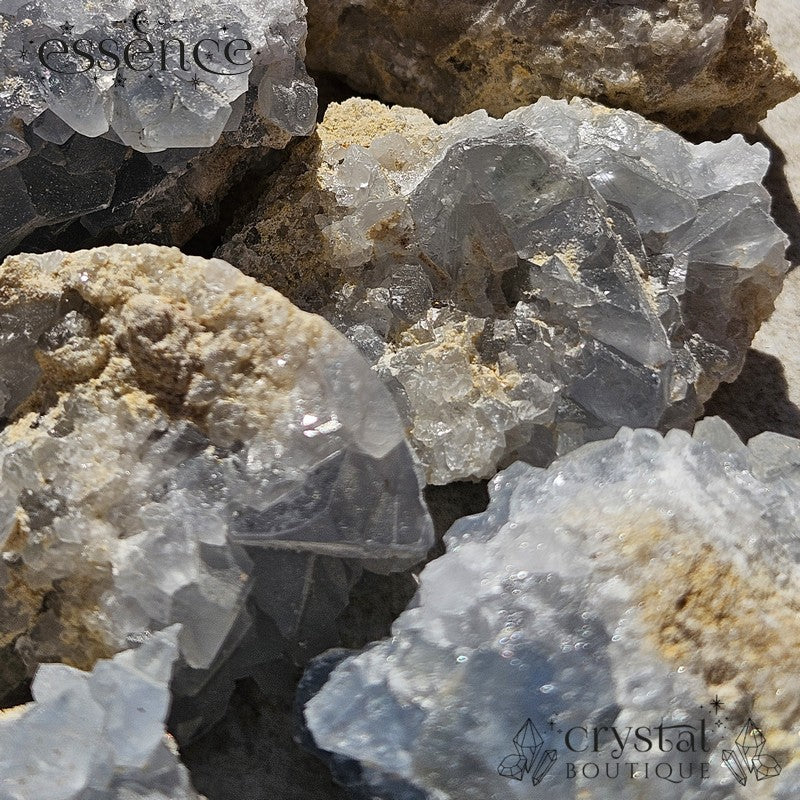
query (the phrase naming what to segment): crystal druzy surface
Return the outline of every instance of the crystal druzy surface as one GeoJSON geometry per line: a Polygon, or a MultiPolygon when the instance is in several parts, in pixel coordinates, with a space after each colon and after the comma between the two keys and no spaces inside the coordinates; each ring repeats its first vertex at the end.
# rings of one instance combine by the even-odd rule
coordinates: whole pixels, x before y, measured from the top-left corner
{"type": "Polygon", "coordinates": [[[517,463],[490,482],[491,501],[486,513],[458,521],[446,536],[447,553],[424,569],[416,598],[393,626],[391,637],[340,663],[305,709],[305,718],[316,741],[345,781],[367,788],[364,796],[480,800],[532,797],[532,782],[546,797],[696,800],[700,798],[795,797],[800,787],[796,677],[800,663],[798,512],[800,508],[800,441],[766,432],[744,446],[726,424],[714,418],[700,422],[693,433],[622,429],[613,440],[588,444],[543,470],[517,463]],[[632,733],[642,726],[650,728],[652,747],[632,733]],[[671,744],[657,744],[660,724],[671,744]],[[688,730],[698,737],[690,751],[688,730]]]}
{"type": "Polygon", "coordinates": [[[309,133],[315,121],[316,89],[305,72],[305,7],[301,0],[277,0],[210,3],[159,2],[143,10],[130,0],[99,4],[83,1],[67,6],[47,0],[4,0],[0,6],[3,52],[0,100],[0,123],[5,129],[1,166],[8,166],[23,158],[28,148],[14,133],[15,123],[30,124],[40,119],[40,131],[47,140],[65,135],[65,127],[90,138],[113,132],[115,139],[138,150],[153,151],[183,147],[206,147],[215,143],[227,125],[241,115],[244,97],[251,85],[257,92],[259,110],[264,119],[291,135],[309,133]]]}
{"type": "Polygon", "coordinates": [[[356,99],[330,107],[316,136],[303,144],[273,180],[258,209],[218,252],[241,269],[282,291],[301,307],[321,313],[360,347],[391,390],[405,417],[410,437],[433,483],[490,476],[516,456],[540,465],[588,440],[610,436],[621,425],[672,427],[689,425],[718,385],[737,376],[753,335],[770,311],[788,265],[784,258],[786,238],[770,217],[770,197],[761,182],[770,161],[767,149],[736,136],[720,143],[691,144],[678,135],[631,112],[614,111],[583,99],[569,103],[545,99],[496,121],[480,111],[439,127],[421,112],[356,99]]]}
{"type": "Polygon", "coordinates": [[[222,261],[186,257],[172,248],[116,246],[89,251],[9,258],[0,269],[0,443],[0,571],[4,692],[45,661],[61,661],[85,669],[156,630],[181,622],[178,692],[194,695],[227,658],[237,656],[237,678],[281,651],[322,648],[362,569],[385,572],[407,568],[424,557],[434,538],[411,454],[388,393],[352,344],[320,318],[307,314],[222,261]]]}

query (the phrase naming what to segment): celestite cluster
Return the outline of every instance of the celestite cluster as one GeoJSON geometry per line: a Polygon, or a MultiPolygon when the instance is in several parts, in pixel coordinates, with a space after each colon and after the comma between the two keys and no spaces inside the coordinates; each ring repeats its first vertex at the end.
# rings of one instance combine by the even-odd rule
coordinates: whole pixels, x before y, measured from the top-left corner
{"type": "Polygon", "coordinates": [[[32,683],[33,702],[0,714],[0,796],[5,800],[32,798],[39,800],[85,800],[143,798],[150,800],[200,800],[190,783],[188,772],[179,761],[175,744],[164,732],[164,723],[170,704],[169,680],[177,652],[175,627],[151,636],[137,648],[97,662],[90,674],[62,664],[43,664],[32,683]]]}
{"type": "Polygon", "coordinates": [[[800,441],[766,432],[745,445],[718,418],[699,422],[693,437],[683,431],[621,430],[613,440],[588,444],[543,470],[518,463],[493,479],[487,512],[458,521],[446,536],[447,554],[425,567],[417,597],[393,626],[391,637],[342,662],[304,710],[312,735],[341,778],[370,798],[429,800],[497,800],[545,796],[559,800],[599,798],[688,800],[757,797],[792,798],[800,791],[799,707],[795,680],[800,666],[800,546],[800,441]]]}
{"type": "MultiPolygon", "coordinates": [[[[283,148],[293,136],[309,134],[316,120],[317,90],[305,71],[305,7],[302,0],[281,0],[226,2],[156,2],[143,7],[132,0],[117,0],[111,3],[2,0],[0,4],[0,256],[5,256],[41,227],[59,236],[70,223],[77,221],[76,248],[112,241],[181,245],[213,218],[220,200],[246,169],[266,160],[269,148],[283,148]]],[[[50,249],[46,241],[24,248],[38,252],[50,249]]]]}
{"type": "Polygon", "coordinates": [[[0,0],[0,800],[320,800],[340,795],[320,757],[352,800],[784,800],[800,797],[800,441],[765,433],[745,444],[719,418],[696,421],[721,383],[734,381],[784,282],[787,238],[769,213],[778,165],[765,145],[745,141],[768,110],[800,89],[774,49],[750,0],[0,0]]]}
{"type": "Polygon", "coordinates": [[[666,428],[690,425],[719,383],[736,377],[754,333],[771,311],[788,265],[784,257],[787,239],[770,217],[770,196],[760,183],[770,162],[767,149],[736,136],[720,143],[691,144],[674,132],[630,112],[612,110],[587,100],[543,100],[496,120],[479,111],[439,126],[419,111],[354,99],[329,108],[316,136],[294,151],[293,159],[273,179],[259,206],[218,253],[244,271],[281,290],[301,307],[321,313],[360,347],[391,391],[405,417],[409,436],[433,483],[490,476],[516,457],[541,465],[585,442],[612,435],[622,424],[666,428]]]}
{"type": "Polygon", "coordinates": [[[291,135],[309,133],[315,121],[316,90],[304,67],[305,7],[301,0],[269,0],[265,4],[245,0],[217,3],[159,2],[144,10],[132,0],[99,5],[85,0],[67,7],[49,0],[4,0],[0,6],[2,57],[0,77],[0,126],[6,129],[0,167],[7,167],[23,158],[30,148],[14,134],[15,121],[30,124],[40,118],[39,133],[46,141],[63,135],[63,126],[90,138],[113,132],[115,139],[137,150],[154,151],[180,147],[207,147],[215,143],[228,124],[237,127],[250,85],[258,91],[257,107],[264,119],[291,135]]]}
{"type": "MultiPolygon", "coordinates": [[[[425,557],[434,537],[410,451],[389,395],[353,346],[322,319],[304,313],[222,261],[186,257],[175,249],[115,246],[86,252],[10,257],[0,269],[0,415],[6,423],[0,434],[0,609],[3,655],[2,694],[11,691],[44,662],[59,661],[86,669],[162,629],[180,622],[178,667],[172,689],[178,697],[196,697],[212,678],[225,684],[224,666],[233,658],[235,678],[250,674],[284,650],[300,655],[329,647],[336,618],[348,604],[350,590],[364,569],[382,573],[407,568],[425,557]]],[[[189,704],[180,711],[188,732],[203,723],[203,709],[189,704]]],[[[215,693],[224,710],[225,686],[215,693]]]]}

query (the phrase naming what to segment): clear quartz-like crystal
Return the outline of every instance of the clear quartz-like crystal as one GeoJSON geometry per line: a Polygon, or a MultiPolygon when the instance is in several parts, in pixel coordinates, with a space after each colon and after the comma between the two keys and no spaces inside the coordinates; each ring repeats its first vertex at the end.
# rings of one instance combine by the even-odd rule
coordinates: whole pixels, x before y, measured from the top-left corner
{"type": "Polygon", "coordinates": [[[42,664],[32,684],[33,702],[0,714],[0,766],[3,797],[18,800],[115,800],[129,797],[178,800],[198,800],[185,768],[180,764],[174,744],[163,728],[169,705],[169,679],[177,654],[178,625],[150,637],[136,649],[122,652],[110,660],[99,660],[90,674],[62,664],[42,664]]]}
{"type": "MultiPolygon", "coordinates": [[[[271,0],[265,4],[246,0],[219,3],[163,1],[144,10],[129,0],[104,5],[82,0],[67,7],[49,0],[0,3],[0,24],[3,34],[2,73],[0,77],[0,129],[16,121],[31,123],[47,113],[40,126],[41,137],[52,142],[63,138],[63,126],[90,138],[113,132],[113,138],[137,150],[152,152],[170,148],[207,147],[217,142],[241,97],[253,86],[263,118],[291,135],[309,133],[315,122],[316,91],[304,67],[305,7],[302,0],[271,0]],[[102,42],[114,55],[102,54],[102,42]],[[280,98],[280,102],[265,102],[268,97],[280,98]]],[[[0,168],[12,163],[14,147],[7,145],[9,154],[0,168]]]]}
{"type": "Polygon", "coordinates": [[[111,241],[181,246],[203,227],[216,221],[219,202],[250,168],[263,166],[271,148],[283,148],[293,136],[308,134],[316,120],[316,90],[305,70],[305,7],[302,0],[281,0],[210,3],[166,0],[144,8],[130,0],[106,4],[81,0],[68,6],[48,0],[0,3],[0,258],[18,249],[27,252],[82,248],[111,241]],[[227,59],[251,61],[253,66],[234,67],[227,59]],[[115,56],[100,56],[100,43],[115,56]],[[76,56],[73,44],[90,56],[76,56]],[[91,56],[95,67],[85,70],[91,56]],[[197,57],[210,71],[197,66],[197,57]]]}

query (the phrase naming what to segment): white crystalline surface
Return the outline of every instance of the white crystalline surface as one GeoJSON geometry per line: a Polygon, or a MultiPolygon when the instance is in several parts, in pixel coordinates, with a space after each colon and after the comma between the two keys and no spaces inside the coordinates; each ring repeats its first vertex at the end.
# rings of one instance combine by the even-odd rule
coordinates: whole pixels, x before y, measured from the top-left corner
{"type": "Polygon", "coordinates": [[[720,143],[690,144],[678,135],[631,112],[613,111],[589,101],[542,101],[495,121],[481,111],[439,126],[417,111],[356,100],[329,107],[313,152],[305,145],[263,198],[260,209],[219,253],[243,270],[282,290],[303,308],[320,312],[362,348],[405,412],[410,437],[433,483],[489,476],[516,457],[542,465],[586,441],[610,436],[622,425],[664,427],[688,426],[719,383],[737,376],[753,334],[769,313],[788,265],[783,256],[787,240],[769,216],[770,197],[760,183],[770,162],[767,150],[738,136],[720,143]]]}
{"type": "Polygon", "coordinates": [[[3,646],[30,674],[40,662],[58,660],[86,669],[152,632],[179,622],[183,690],[194,693],[204,680],[190,670],[216,669],[255,623],[260,632],[254,662],[266,661],[282,647],[314,646],[314,637],[329,630],[348,601],[349,590],[364,568],[380,572],[406,568],[423,558],[434,539],[411,454],[389,395],[353,345],[321,318],[307,314],[222,261],[186,257],[172,248],[116,246],[72,254],[10,257],[0,269],[0,417],[8,422],[0,433],[0,612],[3,646]]]}
{"type": "Polygon", "coordinates": [[[170,740],[163,731],[170,700],[169,679],[178,654],[175,628],[153,635],[137,649],[124,651],[110,660],[99,660],[90,674],[62,664],[42,664],[32,685],[34,702],[3,713],[0,717],[0,799],[5,800],[196,800],[197,796],[170,740]]]}
{"type": "Polygon", "coordinates": [[[92,138],[108,134],[134,149],[149,152],[185,147],[208,147],[216,142],[226,127],[237,126],[244,107],[244,96],[252,86],[262,118],[291,136],[309,133],[316,116],[316,90],[305,70],[305,6],[302,0],[279,0],[206,3],[189,0],[161,0],[144,8],[132,0],[98,3],[85,0],[67,5],[49,0],[1,0],[0,15],[0,168],[24,159],[29,147],[18,134],[15,123],[29,124],[41,117],[41,131],[47,140],[62,140],[71,130],[92,138]]]}
{"type": "Polygon", "coordinates": [[[386,797],[380,788],[401,779],[410,786],[407,797],[441,800],[497,800],[538,796],[557,799],[690,800],[756,797],[795,798],[800,791],[800,706],[796,687],[800,659],[800,441],[766,432],[744,446],[725,423],[715,418],[699,423],[694,433],[622,429],[613,440],[588,444],[543,470],[518,463],[492,480],[490,506],[484,514],[458,521],[446,537],[447,554],[425,567],[417,597],[393,626],[392,637],[341,663],[304,712],[319,748],[359,762],[375,797],[386,797]],[[497,770],[525,753],[511,741],[530,718],[545,748],[555,751],[556,762],[534,791],[531,771],[520,782],[497,770]],[[740,735],[752,719],[760,734],[762,763],[783,769],[768,779],[745,768],[743,788],[724,761],[740,735]],[[620,755],[613,732],[661,725],[694,725],[695,750],[668,745],[648,747],[633,734],[620,755]],[[607,778],[605,764],[620,763],[620,779],[607,778]],[[593,731],[606,726],[594,753],[593,731]],[[564,744],[572,728],[573,752],[564,744]]]}

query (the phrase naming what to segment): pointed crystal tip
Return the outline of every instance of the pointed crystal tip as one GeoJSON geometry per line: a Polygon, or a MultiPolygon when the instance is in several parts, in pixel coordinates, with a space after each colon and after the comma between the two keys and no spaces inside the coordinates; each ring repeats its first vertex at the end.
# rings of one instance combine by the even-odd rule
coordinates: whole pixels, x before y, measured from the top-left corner
{"type": "Polygon", "coordinates": [[[527,770],[530,770],[534,762],[543,743],[543,739],[530,718],[529,718],[513,738],[513,742],[519,754],[525,756],[528,760],[527,770]]]}
{"type": "Polygon", "coordinates": [[[760,729],[755,724],[749,717],[735,741],[742,757],[748,763],[757,756],[759,756],[764,747],[766,740],[760,729]]]}

